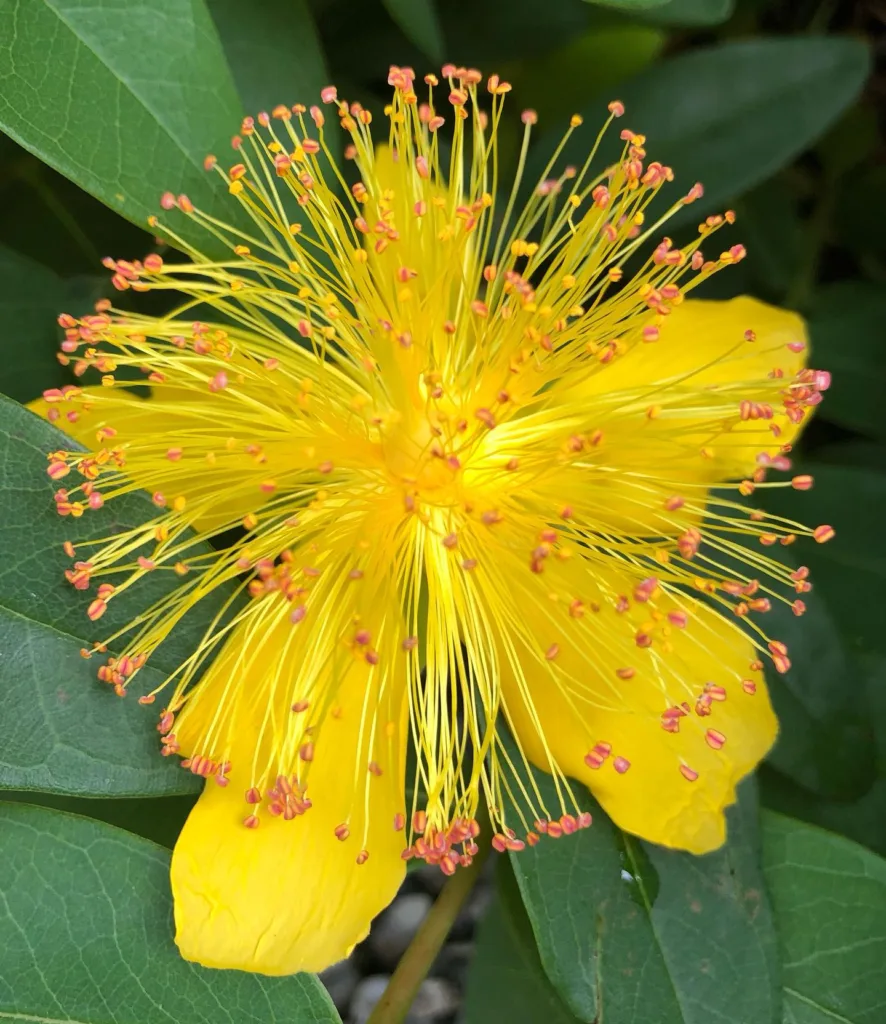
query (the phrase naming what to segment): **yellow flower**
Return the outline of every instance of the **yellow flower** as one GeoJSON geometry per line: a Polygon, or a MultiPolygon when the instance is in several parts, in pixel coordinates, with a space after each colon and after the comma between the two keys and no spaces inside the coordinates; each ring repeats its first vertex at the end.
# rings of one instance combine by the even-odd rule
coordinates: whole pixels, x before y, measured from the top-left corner
{"type": "MultiPolygon", "coordinates": [[[[619,826],[658,843],[702,853],[724,841],[724,807],[773,742],[777,727],[760,672],[766,659],[785,672],[788,651],[764,626],[770,603],[786,602],[800,615],[807,577],[767,555],[767,546],[832,534],[753,511],[741,498],[764,486],[809,487],[809,477],[770,482],[828,377],[804,367],[804,326],[797,316],[746,298],[722,303],[683,300],[692,287],[745,254],[741,246],[703,257],[700,246],[733,215],[706,219],[695,242],[678,249],[643,215],[673,172],[646,158],[643,137],[626,130],[621,158],[603,174],[558,165],[559,149],[523,207],[518,201],[534,115],[528,110],[517,178],[502,204],[496,141],[508,84],[470,70],[447,66],[420,103],[411,69],[391,68],[386,145],[374,148],[369,112],[325,89],[322,101],[340,120],[359,173],[349,187],[329,152],[322,108],[283,107],[244,122],[228,170],[207,159],[255,225],[248,236],[196,209],[186,196],[163,196],[171,220],[151,226],[188,257],[108,262],[118,289],[182,293],[175,312],[159,317],[115,310],[105,301],[81,321],[64,315],[63,358],[78,375],[98,370],[102,384],[46,392],[43,410],[90,447],[48,457],[60,514],[79,517],[137,488],[151,492],[156,510],[144,525],[67,549],[71,583],[90,592],[90,619],[152,571],[179,574],[177,586],[95,650],[110,651],[98,673],[123,696],[153,652],[188,611],[219,586],[235,594],[167,684],[159,723],[165,751],[208,782],[176,845],[172,868],[178,945],[189,960],[274,974],[320,969],[345,955],[399,888],[408,858],[422,857],[450,874],[485,842],[511,851],[591,824],[570,778],[587,785],[619,826]],[[211,260],[173,229],[183,217],[212,234],[227,257],[211,260]],[[532,783],[529,761],[555,776],[559,805],[546,804],[532,783]],[[407,745],[415,749],[414,796],[406,799],[407,745]],[[478,836],[479,802],[488,805],[494,835],[478,836]],[[449,121],[451,146],[438,132],[449,121]]],[[[670,211],[699,198],[695,185],[670,211]]]]}

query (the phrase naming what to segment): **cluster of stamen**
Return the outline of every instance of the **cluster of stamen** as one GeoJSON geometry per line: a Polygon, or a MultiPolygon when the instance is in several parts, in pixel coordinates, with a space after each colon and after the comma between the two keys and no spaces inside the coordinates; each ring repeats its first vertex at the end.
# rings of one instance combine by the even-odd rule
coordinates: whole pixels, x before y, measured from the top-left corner
{"type": "MultiPolygon", "coordinates": [[[[403,859],[420,858],[450,874],[477,854],[479,799],[487,797],[496,850],[514,850],[591,825],[551,754],[546,765],[558,778],[560,813],[549,813],[527,778],[527,759],[503,753],[496,729],[503,701],[489,635],[514,636],[534,651],[539,686],[555,685],[568,699],[612,709],[650,658],[665,666],[693,617],[695,595],[747,626],[758,654],[748,672],[790,669],[788,650],[754,621],[782,600],[800,615],[809,576],[754,549],[739,577],[726,567],[739,533],[769,547],[834,535],[748,508],[742,501],[766,486],[812,487],[811,476],[773,482],[768,475],[792,469],[779,418],[800,425],[830,384],[822,370],[786,371],[775,347],[768,380],[703,388],[678,375],[658,386],[582,392],[634,350],[658,343],[663,326],[693,287],[746,255],[737,244],[708,259],[700,246],[735,219],[731,212],[703,220],[696,239],[682,248],[657,233],[668,216],[702,197],[697,184],[651,225],[650,204],[674,176],[670,168],[646,158],[645,137],[625,129],[621,157],[599,174],[593,166],[603,132],[584,165],[555,171],[564,138],[521,212],[515,208],[536,115],[527,110],[517,174],[503,219],[493,217],[500,180],[496,140],[508,83],[493,75],[486,82],[491,110],[481,109],[480,72],[447,64],[438,108],[438,76],[427,75],[428,102],[418,102],[411,68],[391,68],[390,167],[380,169],[367,110],[325,88],[321,100],[336,115],[362,179],[346,188],[325,136],[323,107],[283,106],[244,121],[233,143],[238,159],[226,170],[214,156],[205,161],[255,224],[246,236],[202,212],[185,195],[163,194],[161,207],[206,232],[224,256],[211,260],[158,217],[150,225],[190,259],[105,260],[117,291],[179,290],[187,297],[177,314],[158,320],[98,303],[94,316],[62,316],[61,362],[102,389],[70,385],[45,392],[51,421],[72,427],[88,416],[97,431],[94,451],[53,451],[48,458],[59,515],[78,518],[139,487],[151,493],[153,513],[144,524],[66,550],[70,585],[92,595],[86,614],[94,621],[148,572],[171,571],[178,585],[131,624],[83,653],[123,646],[97,672],[121,697],[185,612],[219,586],[234,588],[243,605],[231,604],[234,626],[283,621],[318,638],[297,667],[267,697],[292,707],[266,766],[250,770],[244,825],[255,829],[264,814],[290,822],[310,810],[308,766],[323,753],[322,720],[338,713],[335,687],[320,693],[315,664],[341,654],[367,673],[367,721],[373,738],[392,723],[380,707],[402,665],[419,762],[416,781],[428,804],[412,814],[403,859]],[[756,467],[750,477],[712,490],[698,478],[724,436],[752,426],[762,432],[756,467]],[[121,388],[147,388],[174,422],[166,434],[127,436],[121,388]],[[577,648],[607,681],[605,698],[594,697],[560,665],[566,644],[577,648]],[[535,607],[552,634],[540,650],[525,621],[535,607]],[[588,563],[589,592],[576,593],[567,568],[581,558],[588,563]],[[632,278],[625,265],[645,242],[655,242],[650,258],[632,278]],[[215,307],[220,324],[191,321],[187,313],[199,303],[215,307]],[[606,574],[615,567],[634,583],[627,595],[612,591],[606,574]],[[650,428],[665,454],[641,464],[650,428]],[[437,133],[451,123],[452,143],[447,167],[437,133]],[[234,527],[242,539],[220,539],[234,527]]],[[[177,720],[204,700],[198,670],[234,628],[218,618],[178,673],[158,725],[165,754],[183,755],[177,720]]],[[[223,787],[241,778],[224,741],[233,711],[218,706],[200,742],[187,741],[182,767],[223,787]]],[[[656,714],[669,735],[711,715],[728,694],[721,683],[677,679],[673,695],[656,714]]],[[[587,768],[624,775],[631,769],[630,753],[598,738],[583,757],[587,768]]],[[[355,792],[383,773],[371,739],[355,792]]],[[[705,725],[704,742],[716,751],[728,742],[723,732],[705,725]]],[[[675,770],[692,783],[700,773],[678,757],[675,770]]],[[[728,359],[759,342],[749,329],[728,359]]],[[[531,694],[530,668],[516,668],[519,683],[531,694]]],[[[342,843],[353,833],[348,819],[334,829],[342,843]]],[[[753,697],[758,685],[748,677],[740,692],[753,697]]],[[[406,813],[397,813],[393,829],[406,831],[406,813]]],[[[804,343],[793,339],[786,348],[795,359],[804,343]]],[[[357,864],[370,856],[361,837],[357,864]]],[[[608,124],[625,110],[614,101],[608,124]]],[[[152,704],[163,687],[139,698],[152,704]]]]}

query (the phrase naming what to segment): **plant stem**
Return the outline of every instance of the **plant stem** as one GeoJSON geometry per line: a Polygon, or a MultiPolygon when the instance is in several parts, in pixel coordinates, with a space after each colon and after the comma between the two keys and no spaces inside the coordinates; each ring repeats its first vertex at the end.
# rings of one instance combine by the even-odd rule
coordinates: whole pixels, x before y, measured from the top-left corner
{"type": "Polygon", "coordinates": [[[446,883],[393,974],[385,991],[368,1019],[367,1024],[400,1024],[408,1012],[418,989],[425,978],[448,935],[464,902],[472,890],[491,848],[487,842],[480,845],[480,849],[468,867],[459,869],[446,883]]]}

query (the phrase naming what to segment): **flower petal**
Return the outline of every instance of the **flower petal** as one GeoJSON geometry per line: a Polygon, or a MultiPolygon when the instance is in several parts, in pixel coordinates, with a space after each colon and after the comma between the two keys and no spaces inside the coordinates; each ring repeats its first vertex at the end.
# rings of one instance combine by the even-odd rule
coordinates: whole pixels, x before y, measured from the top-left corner
{"type": "MultiPolygon", "coordinates": [[[[772,456],[795,439],[800,427],[790,421],[773,398],[772,370],[781,370],[785,386],[805,364],[807,336],[804,321],[796,314],[743,295],[728,301],[688,300],[679,305],[664,319],[657,342],[642,344],[587,379],[587,395],[618,392],[646,394],[649,407],[661,402],[663,414],[648,426],[650,454],[655,451],[655,433],[680,429],[680,445],[687,453],[686,465],[696,465],[698,479],[710,483],[747,476],[755,469],[757,455],[762,451],[772,456]],[[741,401],[771,402],[774,414],[771,419],[751,419],[734,423],[717,439],[703,405],[697,399],[680,409],[676,402],[683,395],[704,396],[705,391],[731,399],[731,418],[736,419],[741,401]],[[697,458],[698,451],[708,445],[711,451],[702,459],[697,458]],[[771,425],[779,429],[777,438],[771,425]]],[[[618,431],[609,436],[614,445],[619,446],[618,431]]]]}
{"type": "MultiPolygon", "coordinates": [[[[369,668],[363,659],[333,657],[337,682],[332,690],[332,668],[325,669],[330,700],[314,736],[318,740],[306,779],[311,808],[291,821],[259,809],[259,827],[246,827],[243,822],[252,809],[243,799],[256,764],[263,765],[274,751],[261,717],[276,714],[272,706],[280,688],[267,690],[268,679],[279,681],[281,663],[303,656],[283,645],[286,624],[260,639],[242,626],[199,684],[203,711],[175,728],[184,753],[192,749],[202,716],[204,729],[233,678],[241,695],[236,733],[230,752],[229,785],[222,787],[210,780],[187,821],[174,850],[171,875],[175,905],[176,941],[184,958],[212,967],[233,968],[273,975],[320,970],[343,958],[367,934],[371,920],[393,899],[405,873],[403,832],[394,831],[394,815],[403,812],[406,726],[402,681],[388,679],[377,685],[367,681],[369,668]],[[335,833],[346,822],[350,833],[342,840],[335,833]],[[247,650],[258,643],[262,656],[251,658],[247,650]],[[249,712],[249,695],[262,694],[249,712]],[[361,851],[368,851],[368,859],[358,864],[361,851]]],[[[285,713],[293,715],[287,695],[285,713]]]]}
{"type": "Polygon", "coordinates": [[[756,657],[751,643],[737,625],[693,598],[659,592],[652,600],[633,600],[634,586],[626,579],[609,578],[601,588],[602,573],[597,570],[579,591],[598,595],[581,620],[557,626],[545,614],[529,619],[510,657],[500,658],[507,717],[529,760],[549,771],[553,760],[562,773],[586,784],[619,827],[658,844],[701,853],[717,848],[725,840],[724,808],[735,801],[735,785],[758,764],[774,742],[778,728],[761,675],[749,667],[756,657]],[[557,658],[548,661],[538,652],[551,651],[551,636],[557,636],[557,658]]]}

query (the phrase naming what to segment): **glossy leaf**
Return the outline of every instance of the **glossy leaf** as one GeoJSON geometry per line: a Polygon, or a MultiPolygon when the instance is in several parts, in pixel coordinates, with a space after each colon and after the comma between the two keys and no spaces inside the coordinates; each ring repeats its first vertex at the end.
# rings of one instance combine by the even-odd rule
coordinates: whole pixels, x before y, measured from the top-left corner
{"type": "Polygon", "coordinates": [[[27,149],[141,227],[148,215],[157,213],[159,197],[165,189],[186,193],[198,204],[217,214],[225,192],[219,178],[202,170],[204,155],[226,147],[240,120],[242,110],[217,35],[202,0],[161,0],[141,7],[124,0],[49,0],[39,3],[11,0],[0,7],[0,127],[27,149]]]}
{"type": "MultiPolygon", "coordinates": [[[[625,125],[647,136],[649,157],[673,167],[680,185],[664,191],[672,203],[696,181],[704,183],[705,199],[679,212],[672,223],[694,223],[703,212],[722,205],[764,180],[813,143],[856,98],[869,72],[869,55],[866,46],[855,39],[806,37],[790,39],[754,39],[693,50],[650,68],[625,84],[618,95],[628,110],[619,128],[625,125]]],[[[589,130],[575,134],[566,149],[561,163],[581,163],[606,112],[602,98],[583,113],[589,130]]],[[[541,141],[533,170],[543,167],[560,134],[559,129],[541,141]]],[[[601,167],[618,153],[617,131],[600,159],[601,167]]]]}
{"type": "Polygon", "coordinates": [[[886,972],[882,971],[886,947],[886,861],[850,841],[770,812],[763,812],[763,866],[777,920],[782,962],[785,1003],[784,1024],[880,1024],[886,1005],[886,972]]]}
{"type": "MultiPolygon", "coordinates": [[[[620,832],[599,810],[591,828],[560,841],[545,840],[511,859],[546,973],[573,1013],[586,1022],[594,1021],[601,1012],[613,1020],[630,1020],[634,1024],[708,1024],[712,1018],[727,1024],[768,1024],[779,1019],[778,971],[772,922],[757,864],[756,799],[751,783],[744,785],[741,804],[729,810],[729,841],[722,850],[700,858],[648,844],[620,832]]],[[[549,779],[538,776],[544,795],[557,805],[549,779]]]]}
{"type": "Polygon", "coordinates": [[[556,992],[543,970],[530,924],[511,870],[504,859],[498,866],[496,896],[480,925],[469,973],[464,1006],[464,1024],[481,1024],[501,1020],[513,1024],[579,1024],[579,1019],[575,1017],[556,992]]]}
{"type": "Polygon", "coordinates": [[[0,1017],[26,1021],[63,1021],[79,1024],[146,1024],[164,1021],[186,1021],[190,1024],[265,1024],[269,1021],[298,1021],[307,1024],[338,1024],[340,1019],[321,984],[309,974],[272,979],[241,972],[208,970],[183,961],[174,947],[168,853],[160,847],[105,824],[52,810],[4,803],[0,807],[0,833],[3,837],[4,865],[0,883],[4,912],[0,919],[0,946],[4,951],[0,975],[0,1017]]]}
{"type": "MultiPolygon", "coordinates": [[[[0,660],[0,724],[5,738],[0,756],[0,788],[105,796],[176,794],[195,791],[197,780],[159,755],[154,712],[137,704],[133,696],[122,701],[96,679],[97,659],[83,660],[80,649],[114,632],[171,585],[156,573],[113,603],[98,627],[84,614],[89,596],[74,590],[62,577],[68,563],[61,544],[129,527],[154,515],[148,497],[136,494],[116,500],[113,505],[78,520],[59,517],[54,509],[53,484],[46,475],[46,453],[71,444],[59,431],[8,399],[0,399],[0,476],[4,483],[5,513],[0,522],[0,660]]],[[[186,655],[219,603],[211,600],[187,618],[144,668],[144,688],[156,687],[186,655]]]]}
{"type": "Polygon", "coordinates": [[[886,410],[883,403],[883,390],[886,379],[886,295],[880,286],[857,281],[846,281],[826,288],[817,295],[809,317],[814,364],[832,372],[832,384],[820,409],[820,415],[828,420],[872,437],[886,439],[886,410]]]}
{"type": "Polygon", "coordinates": [[[438,62],[444,59],[444,41],[435,5],[435,0],[383,0],[384,5],[392,19],[396,22],[406,37],[428,57],[432,60],[438,62]]]}
{"type": "Polygon", "coordinates": [[[238,0],[206,0],[245,110],[252,114],[271,109],[278,104],[292,105],[298,103],[308,106],[318,102],[321,89],[330,83],[320,39],[307,0],[263,0],[260,11],[238,0]]]}

